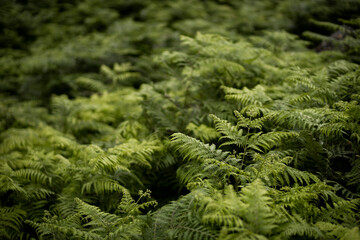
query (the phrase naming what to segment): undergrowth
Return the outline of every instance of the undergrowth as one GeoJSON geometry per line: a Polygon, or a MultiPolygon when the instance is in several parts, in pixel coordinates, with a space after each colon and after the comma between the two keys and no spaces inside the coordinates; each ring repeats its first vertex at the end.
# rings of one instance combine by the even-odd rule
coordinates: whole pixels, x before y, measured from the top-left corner
{"type": "Polygon", "coordinates": [[[1,56],[0,149],[0,239],[237,239],[360,239],[360,86],[358,19],[332,21],[346,12],[352,18],[360,5],[358,1],[345,1],[329,8],[326,1],[302,1],[302,11],[295,11],[291,1],[194,1],[106,1],[89,0],[68,2],[43,1],[43,5],[14,1],[5,5],[0,24],[3,28],[1,56]],[[345,37],[338,39],[326,35],[326,31],[315,32],[315,26],[340,32],[345,37]],[[322,45],[314,51],[310,42],[293,35],[302,29],[307,31],[302,36],[322,45]],[[302,16],[307,21],[300,24],[302,16]]]}

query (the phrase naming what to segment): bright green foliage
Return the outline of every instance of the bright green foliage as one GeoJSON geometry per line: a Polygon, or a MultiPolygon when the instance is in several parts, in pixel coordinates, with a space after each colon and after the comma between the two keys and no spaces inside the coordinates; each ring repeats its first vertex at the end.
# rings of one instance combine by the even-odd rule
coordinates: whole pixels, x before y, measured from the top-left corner
{"type": "Polygon", "coordinates": [[[217,201],[211,200],[207,205],[205,209],[204,221],[214,225],[218,225],[222,227],[221,234],[225,239],[248,238],[257,237],[261,238],[260,235],[266,236],[271,234],[276,227],[276,221],[275,214],[272,212],[270,207],[271,199],[266,196],[266,190],[260,181],[256,180],[250,185],[242,189],[240,197],[231,187],[226,188],[223,196],[221,195],[217,196],[218,200],[217,201]]]}

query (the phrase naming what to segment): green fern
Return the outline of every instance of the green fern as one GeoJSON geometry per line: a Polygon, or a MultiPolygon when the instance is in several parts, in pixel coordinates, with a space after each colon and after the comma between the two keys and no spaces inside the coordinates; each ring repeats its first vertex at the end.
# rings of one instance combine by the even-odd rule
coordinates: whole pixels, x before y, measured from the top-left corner
{"type": "Polygon", "coordinates": [[[20,208],[16,207],[1,207],[0,210],[0,236],[5,239],[11,239],[15,237],[16,235],[20,233],[22,224],[27,213],[20,208]]]}
{"type": "Polygon", "coordinates": [[[214,158],[218,160],[224,160],[229,154],[228,152],[224,152],[220,150],[217,150],[215,145],[214,144],[210,145],[209,144],[205,144],[198,140],[185,135],[180,133],[176,133],[172,135],[172,142],[173,144],[176,148],[184,157],[184,159],[203,159],[214,158]]]}
{"type": "Polygon", "coordinates": [[[352,28],[326,22],[329,17],[342,18],[358,11],[360,5],[350,0],[344,0],[334,6],[326,1],[305,0],[298,4],[291,0],[161,1],[69,1],[65,4],[48,0],[43,0],[39,7],[31,3],[6,3],[1,10],[0,63],[0,238],[11,239],[262,239],[359,239],[359,150],[360,136],[359,53],[359,20],[339,20],[352,28]],[[331,44],[332,51],[312,51],[308,42],[280,28],[299,32],[309,28],[307,21],[297,21],[320,15],[324,21],[316,24],[334,31],[343,31],[343,40],[335,40],[328,36],[312,35],[331,44]]]}
{"type": "MultiPolygon", "coordinates": [[[[74,209],[74,213],[63,219],[62,219],[57,216],[53,216],[49,213],[45,213],[44,222],[40,223],[32,221],[27,221],[28,224],[32,225],[43,238],[51,238],[60,239],[65,236],[86,239],[130,239],[137,238],[141,232],[141,227],[144,223],[141,219],[136,217],[140,214],[139,209],[151,206],[157,203],[155,201],[139,204],[133,200],[129,194],[124,190],[124,195],[119,205],[121,215],[117,215],[104,212],[98,207],[88,204],[78,198],[75,198],[76,209],[74,209]]],[[[140,197],[138,201],[142,198],[150,196],[148,191],[144,193],[140,193],[140,197]]]]}
{"type": "Polygon", "coordinates": [[[272,154],[264,158],[257,153],[254,157],[255,163],[248,166],[248,171],[252,172],[253,179],[259,178],[263,180],[267,184],[271,186],[283,185],[289,185],[293,182],[300,184],[305,184],[307,185],[313,182],[320,182],[319,178],[313,174],[290,167],[289,165],[292,159],[291,157],[279,158],[279,156],[275,154],[272,154]]]}
{"type": "Polygon", "coordinates": [[[198,209],[196,202],[197,193],[192,193],[194,194],[189,194],[163,207],[154,214],[153,220],[151,228],[151,236],[149,233],[149,239],[198,239],[203,240],[216,239],[217,235],[216,231],[210,227],[202,224],[201,217],[193,210],[198,209]]]}

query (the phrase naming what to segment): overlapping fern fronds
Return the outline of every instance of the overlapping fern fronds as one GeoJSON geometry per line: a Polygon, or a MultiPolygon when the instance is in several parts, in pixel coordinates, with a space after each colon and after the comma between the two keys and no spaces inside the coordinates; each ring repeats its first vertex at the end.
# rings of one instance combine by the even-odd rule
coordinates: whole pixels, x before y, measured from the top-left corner
{"type": "Polygon", "coordinates": [[[112,214],[103,211],[98,207],[89,204],[77,198],[73,200],[75,204],[74,213],[65,218],[62,218],[56,215],[52,216],[49,212],[45,213],[44,222],[27,221],[30,225],[34,227],[40,236],[45,239],[60,239],[66,237],[72,237],[84,239],[133,239],[139,237],[141,233],[141,228],[145,223],[142,219],[137,217],[141,214],[139,210],[156,205],[156,201],[150,201],[139,204],[138,201],[142,198],[146,198],[150,197],[150,191],[140,192],[140,198],[136,203],[128,192],[124,189],[122,199],[118,206],[120,215],[112,214]]]}

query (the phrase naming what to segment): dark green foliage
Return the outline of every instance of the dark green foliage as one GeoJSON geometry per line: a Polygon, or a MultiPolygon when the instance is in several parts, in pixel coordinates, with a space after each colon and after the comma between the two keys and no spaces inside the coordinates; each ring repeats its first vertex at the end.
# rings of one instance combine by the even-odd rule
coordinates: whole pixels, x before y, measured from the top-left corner
{"type": "MultiPolygon", "coordinates": [[[[46,213],[44,219],[44,223],[37,223],[32,221],[28,221],[29,224],[35,228],[41,239],[60,239],[69,238],[92,239],[134,239],[138,238],[141,232],[141,228],[144,223],[142,220],[137,217],[139,210],[148,206],[154,205],[155,202],[147,202],[142,204],[138,204],[131,198],[130,194],[124,191],[124,195],[118,207],[120,215],[110,214],[102,211],[97,207],[88,204],[75,197],[76,211],[69,216],[63,219],[59,218],[59,216],[51,216],[50,213],[46,213]]],[[[140,199],[149,195],[148,191],[145,193],[140,193],[140,199]]]]}
{"type": "Polygon", "coordinates": [[[316,20],[311,21],[315,24],[332,32],[333,33],[329,36],[324,35],[308,31],[304,32],[304,36],[314,40],[321,41],[321,43],[317,48],[318,51],[330,50],[335,49],[345,52],[350,60],[359,63],[360,61],[359,57],[360,49],[360,44],[359,40],[360,34],[360,19],[357,15],[357,18],[352,19],[348,20],[341,20],[342,25],[329,22],[315,21],[316,20]]]}

